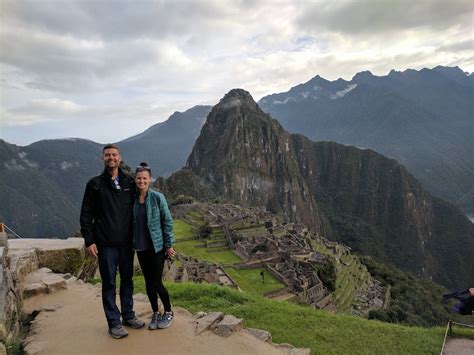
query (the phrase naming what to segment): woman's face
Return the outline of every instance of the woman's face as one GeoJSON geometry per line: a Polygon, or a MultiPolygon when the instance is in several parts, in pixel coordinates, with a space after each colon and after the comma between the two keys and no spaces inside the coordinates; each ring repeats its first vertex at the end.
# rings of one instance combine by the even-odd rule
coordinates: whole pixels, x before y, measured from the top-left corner
{"type": "Polygon", "coordinates": [[[140,191],[144,191],[148,190],[149,184],[150,186],[151,177],[148,171],[139,171],[141,172],[137,172],[135,176],[135,182],[137,187],[140,191]]]}

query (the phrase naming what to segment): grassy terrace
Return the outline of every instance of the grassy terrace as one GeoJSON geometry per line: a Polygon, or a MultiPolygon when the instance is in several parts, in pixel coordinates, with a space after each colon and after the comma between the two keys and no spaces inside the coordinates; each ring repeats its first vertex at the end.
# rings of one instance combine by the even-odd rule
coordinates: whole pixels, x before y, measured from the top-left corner
{"type": "MultiPolygon", "coordinates": [[[[269,300],[257,295],[233,290],[228,288],[204,284],[180,283],[166,283],[173,304],[187,309],[192,312],[203,311],[221,311],[244,319],[244,326],[268,330],[272,333],[273,341],[277,343],[287,342],[299,347],[306,347],[311,348],[313,354],[439,354],[443,340],[445,328],[432,328],[406,327],[340,314],[334,314],[287,302],[281,302],[269,300]]],[[[145,293],[143,277],[135,277],[135,291],[145,293]]]]}
{"type": "Polygon", "coordinates": [[[254,294],[262,295],[267,292],[279,289],[285,287],[285,285],[279,281],[264,268],[241,269],[229,268],[226,268],[226,272],[230,275],[243,291],[254,294]],[[260,274],[262,270],[264,273],[264,278],[265,282],[263,284],[260,274]]]}
{"type": "MultiPolygon", "coordinates": [[[[206,246],[205,242],[201,241],[196,238],[196,229],[190,224],[181,220],[174,220],[174,232],[177,243],[174,245],[177,251],[185,255],[194,257],[200,260],[204,260],[215,263],[224,264],[224,265],[233,264],[241,262],[241,259],[230,250],[214,251],[210,251],[206,246]]],[[[216,231],[216,236],[220,239],[222,235],[222,231],[216,231]]],[[[198,220],[198,215],[191,215],[194,219],[198,220]]]]}

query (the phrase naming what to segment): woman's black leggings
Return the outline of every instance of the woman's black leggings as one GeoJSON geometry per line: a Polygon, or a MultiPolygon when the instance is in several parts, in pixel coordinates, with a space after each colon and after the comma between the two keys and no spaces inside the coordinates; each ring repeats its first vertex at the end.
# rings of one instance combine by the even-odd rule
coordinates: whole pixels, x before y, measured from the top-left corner
{"type": "Polygon", "coordinates": [[[162,276],[165,259],[165,251],[164,249],[155,254],[154,250],[137,251],[138,258],[145,280],[147,293],[153,312],[158,312],[158,304],[157,293],[159,295],[164,307],[165,312],[170,312],[171,310],[170,298],[168,292],[162,282],[162,276]]]}

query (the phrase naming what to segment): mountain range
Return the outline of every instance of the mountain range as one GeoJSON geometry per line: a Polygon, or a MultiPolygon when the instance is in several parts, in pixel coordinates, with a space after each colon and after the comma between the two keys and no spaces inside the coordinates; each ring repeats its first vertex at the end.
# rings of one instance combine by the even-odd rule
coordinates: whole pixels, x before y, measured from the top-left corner
{"type": "Polygon", "coordinates": [[[433,194],[456,204],[468,214],[474,214],[474,74],[468,75],[457,67],[438,67],[432,69],[392,71],[387,76],[376,76],[367,71],[356,74],[350,81],[341,79],[330,81],[318,76],[285,92],[264,97],[258,102],[263,110],[278,120],[287,131],[294,133],[302,133],[314,141],[330,141],[371,149],[399,161],[433,194]]]}
{"type": "MultiPolygon", "coordinates": [[[[350,81],[330,82],[318,77],[283,94],[264,98],[258,104],[244,90],[232,90],[215,107],[197,106],[183,113],[176,112],[165,122],[157,124],[140,134],[120,142],[125,163],[133,167],[143,160],[150,162],[155,175],[168,175],[186,164],[186,169],[171,175],[167,182],[169,191],[197,197],[205,195],[245,205],[263,206],[292,220],[301,222],[328,238],[348,244],[355,250],[448,285],[472,282],[473,226],[456,207],[426,192],[443,186],[437,195],[456,190],[459,201],[469,210],[472,194],[472,114],[472,104],[466,101],[473,93],[464,89],[472,84],[472,77],[451,68],[439,67],[431,70],[392,72],[386,77],[375,77],[367,72],[359,73],[350,81]],[[285,125],[319,140],[318,132],[330,131],[332,141],[340,141],[337,136],[360,141],[341,144],[327,141],[314,142],[304,136],[287,132],[285,125]],[[283,108],[288,111],[294,102],[293,114],[277,121],[264,112],[283,108]],[[388,148],[401,154],[397,161],[380,155],[388,148]],[[427,181],[418,182],[410,173],[418,177],[416,167],[418,162],[427,181]],[[380,147],[369,147],[375,141],[380,147]]],[[[89,178],[102,170],[101,144],[81,139],[43,140],[22,148],[0,140],[0,219],[20,234],[29,237],[62,237],[73,234],[78,228],[78,216],[85,184],[89,178]]]]}
{"type": "MultiPolygon", "coordinates": [[[[22,237],[64,237],[74,234],[79,228],[79,213],[86,182],[93,176],[99,174],[104,167],[100,158],[103,145],[89,140],[72,138],[64,139],[44,140],[22,147],[0,140],[0,215],[0,221],[6,224],[22,237]]],[[[167,176],[183,166],[195,140],[211,107],[207,106],[196,106],[184,112],[176,112],[166,121],[155,125],[140,134],[116,143],[121,149],[123,159],[132,169],[142,161],[147,161],[152,168],[153,174],[167,176]]]]}
{"type": "Polygon", "coordinates": [[[413,176],[398,162],[369,149],[362,149],[330,142],[314,142],[299,134],[288,134],[278,122],[262,111],[249,94],[243,90],[232,90],[212,109],[188,160],[185,169],[197,176],[203,185],[225,201],[245,206],[259,206],[283,215],[286,219],[304,224],[327,238],[349,245],[357,252],[363,253],[421,276],[425,276],[445,285],[474,284],[473,274],[474,226],[457,207],[429,194],[413,176]]]}

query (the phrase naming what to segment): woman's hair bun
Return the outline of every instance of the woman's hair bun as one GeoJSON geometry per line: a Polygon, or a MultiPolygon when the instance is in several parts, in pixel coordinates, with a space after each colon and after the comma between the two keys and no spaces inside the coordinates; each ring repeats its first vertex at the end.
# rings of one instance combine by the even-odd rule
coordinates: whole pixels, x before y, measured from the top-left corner
{"type": "Polygon", "coordinates": [[[148,164],[145,162],[141,162],[139,165],[142,167],[148,167],[148,164]]]}

